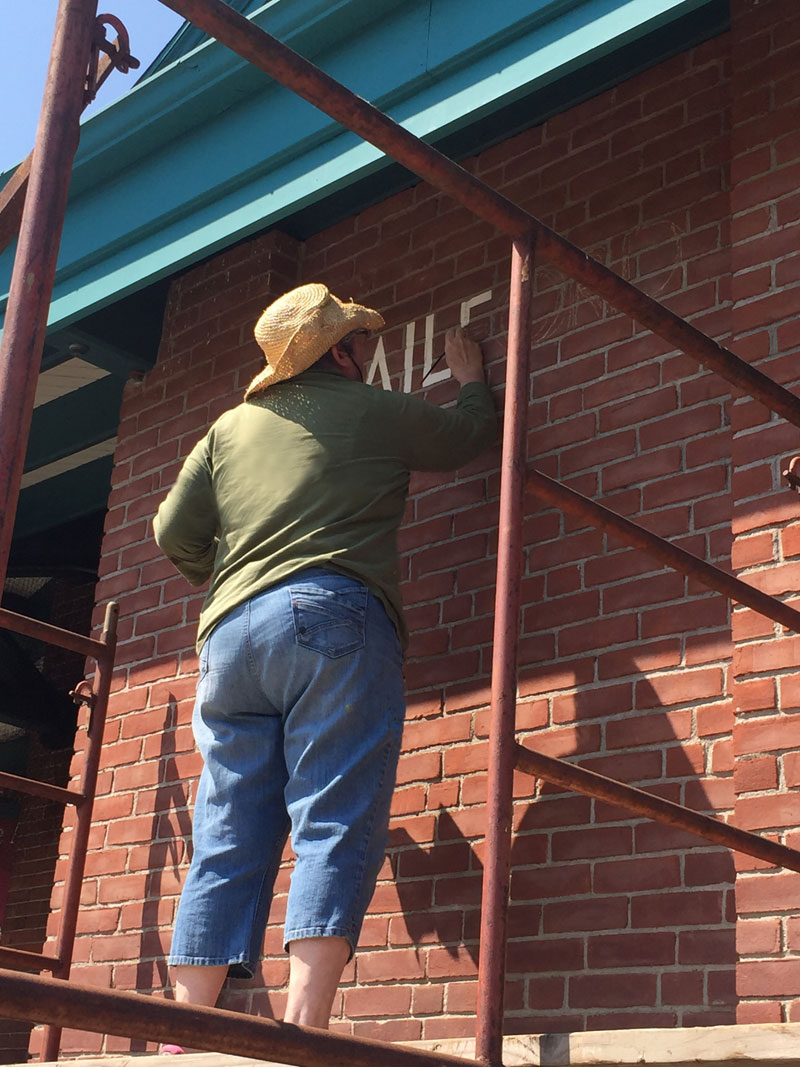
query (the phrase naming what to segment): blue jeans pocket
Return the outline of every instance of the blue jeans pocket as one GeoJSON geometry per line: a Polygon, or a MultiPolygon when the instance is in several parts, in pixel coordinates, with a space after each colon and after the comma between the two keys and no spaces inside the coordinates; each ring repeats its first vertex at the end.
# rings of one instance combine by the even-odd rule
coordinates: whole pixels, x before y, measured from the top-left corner
{"type": "Polygon", "coordinates": [[[356,582],[348,582],[346,588],[330,589],[310,584],[290,588],[296,643],[302,647],[315,651],[333,659],[349,654],[363,647],[365,643],[365,629],[368,589],[356,582]]]}

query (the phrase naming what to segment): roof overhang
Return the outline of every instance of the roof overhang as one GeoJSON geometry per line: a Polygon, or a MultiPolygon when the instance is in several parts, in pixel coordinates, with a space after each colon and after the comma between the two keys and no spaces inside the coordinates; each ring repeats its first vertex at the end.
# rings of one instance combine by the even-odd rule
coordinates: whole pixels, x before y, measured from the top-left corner
{"type": "MultiPolygon", "coordinates": [[[[57,330],[260,230],[330,199],[348,188],[368,190],[364,182],[392,166],[392,161],[212,39],[153,75],[85,122],[75,165],[49,325],[57,330]]],[[[480,127],[484,142],[491,137],[492,117],[512,113],[515,103],[528,99],[527,125],[537,120],[536,99],[541,96],[551,114],[558,104],[547,91],[586,70],[583,97],[607,87],[589,73],[605,60],[626,53],[628,72],[639,40],[669,39],[670,28],[685,26],[670,50],[693,44],[692,34],[718,32],[725,0],[506,0],[498,5],[475,0],[272,0],[248,17],[429,142],[457,144],[458,135],[480,127]]],[[[11,250],[0,259],[0,294],[7,293],[11,250]]]]}

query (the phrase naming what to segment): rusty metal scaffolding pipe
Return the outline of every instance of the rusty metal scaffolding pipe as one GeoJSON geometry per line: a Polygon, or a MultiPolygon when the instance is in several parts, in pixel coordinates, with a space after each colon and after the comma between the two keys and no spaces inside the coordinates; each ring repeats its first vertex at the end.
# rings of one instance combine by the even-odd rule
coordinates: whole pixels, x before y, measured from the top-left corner
{"type": "Polygon", "coordinates": [[[517,240],[536,232],[537,253],[605,300],[704,365],[712,368],[731,384],[754,397],[795,425],[800,427],[800,399],[606,267],[420,139],[220,0],[161,0],[165,4],[242,57],[442,191],[446,192],[474,213],[517,240]]]}
{"type": "Polygon", "coordinates": [[[97,658],[98,655],[104,655],[105,647],[101,642],[11,611],[0,607],[0,628],[4,629],[69,650],[87,657],[97,658]]]}
{"type": "Polygon", "coordinates": [[[541,754],[518,743],[515,746],[516,766],[519,770],[564,788],[622,807],[631,812],[700,837],[711,842],[754,857],[774,865],[800,872],[800,852],[725,823],[644,791],[559,759],[541,754]]]}
{"type": "MultiPolygon", "coordinates": [[[[101,640],[105,652],[98,657],[93,686],[93,702],[91,707],[79,790],[85,799],[76,809],[76,823],[70,847],[55,952],[58,962],[52,969],[55,979],[67,979],[70,973],[91,823],[93,805],[116,648],[119,607],[117,602],[109,602],[106,608],[101,640]]],[[[56,1060],[58,1054],[61,1032],[60,1026],[48,1025],[43,1032],[42,1059],[46,1061],[56,1060]]]]}
{"type": "Polygon", "coordinates": [[[387,1044],[379,1041],[352,1037],[225,1010],[181,1004],[135,993],[101,990],[72,983],[0,970],[0,1016],[31,1022],[54,1021],[61,1026],[155,1042],[173,1042],[220,1053],[312,1067],[442,1067],[467,1067],[475,1062],[444,1054],[387,1044]]]}
{"type": "Polygon", "coordinates": [[[0,254],[4,251],[18,234],[23,211],[30,173],[33,153],[31,152],[16,169],[0,192],[0,254]]]}
{"type": "Polygon", "coordinates": [[[511,864],[511,842],[518,644],[523,557],[522,522],[526,473],[525,451],[528,407],[528,364],[530,348],[530,315],[534,244],[530,239],[513,242],[506,369],[504,430],[502,444],[498,550],[492,673],[489,768],[487,798],[487,836],[483,880],[476,1036],[476,1060],[498,1067],[502,1062],[503,1016],[508,900],[511,864]]]}
{"type": "Polygon", "coordinates": [[[640,549],[663,564],[684,574],[796,632],[800,632],[800,612],[643,528],[630,520],[534,469],[529,469],[527,476],[528,491],[558,508],[616,536],[627,544],[640,549]]]}
{"type": "Polygon", "coordinates": [[[73,804],[77,806],[85,800],[84,796],[80,793],[64,788],[14,775],[6,772],[0,772],[0,788],[22,793],[64,804],[73,804]]]}
{"type": "Polygon", "coordinates": [[[59,961],[54,957],[43,954],[30,952],[23,950],[0,946],[0,964],[25,969],[30,969],[34,971],[48,970],[52,971],[59,961]]]}
{"type": "Polygon", "coordinates": [[[60,0],[40,119],[0,347],[0,588],[4,585],[25,452],[24,445],[28,438],[66,205],[72,162],[77,147],[87,68],[93,39],[97,0],[60,0]]]}

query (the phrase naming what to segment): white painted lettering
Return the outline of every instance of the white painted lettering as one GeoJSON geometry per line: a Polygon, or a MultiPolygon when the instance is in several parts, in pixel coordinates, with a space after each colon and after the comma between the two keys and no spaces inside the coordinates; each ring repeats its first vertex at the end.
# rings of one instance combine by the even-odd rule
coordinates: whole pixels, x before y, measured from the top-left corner
{"type": "Polygon", "coordinates": [[[409,394],[412,390],[413,358],[413,352],[415,340],[415,323],[412,321],[406,325],[405,336],[404,370],[403,391],[409,394]]]}
{"type": "Polygon", "coordinates": [[[423,375],[426,387],[451,378],[451,370],[445,365],[429,374],[433,363],[434,315],[426,315],[425,326],[425,333],[423,375]]]}
{"type": "MultiPolygon", "coordinates": [[[[435,332],[435,314],[428,314],[425,319],[422,376],[426,388],[452,378],[451,370],[444,365],[431,372],[434,361],[433,343],[435,332]]],[[[369,366],[365,384],[372,385],[379,373],[381,388],[392,391],[391,381],[383,336],[378,338],[374,356],[369,366]]],[[[403,358],[403,367],[402,390],[407,393],[413,392],[414,358],[414,351],[416,343],[416,323],[412,321],[405,325],[405,340],[403,358]]],[[[487,290],[462,302],[460,309],[460,323],[463,329],[470,323],[472,309],[491,300],[494,291],[487,290]]]]}
{"type": "Polygon", "coordinates": [[[462,328],[466,328],[470,321],[472,308],[491,300],[492,296],[492,289],[481,293],[462,302],[460,316],[460,324],[462,328]]]}
{"type": "Polygon", "coordinates": [[[381,384],[383,389],[391,391],[391,385],[389,373],[386,360],[386,356],[383,338],[379,336],[374,356],[367,375],[366,384],[372,384],[376,375],[376,371],[380,371],[381,384]]]}

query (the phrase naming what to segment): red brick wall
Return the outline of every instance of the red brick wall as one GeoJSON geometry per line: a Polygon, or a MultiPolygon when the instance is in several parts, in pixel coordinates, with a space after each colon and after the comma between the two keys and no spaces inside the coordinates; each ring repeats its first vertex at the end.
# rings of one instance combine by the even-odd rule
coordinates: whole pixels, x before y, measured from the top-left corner
{"type": "MultiPolygon", "coordinates": [[[[800,13],[793,4],[736,0],[732,56],[742,87],[732,107],[731,248],[734,348],[778,381],[791,387],[798,384],[800,245],[800,136],[797,131],[800,111],[800,13]]],[[[733,615],[734,663],[736,823],[796,846],[800,846],[795,789],[800,785],[797,748],[800,737],[799,639],[744,609],[733,615]]],[[[734,565],[752,584],[784,599],[795,597],[800,581],[797,498],[780,487],[781,461],[798,450],[798,431],[750,400],[732,406],[734,476],[734,565]]],[[[739,856],[736,894],[740,920],[737,928],[739,1017],[742,1021],[767,1022],[800,1019],[800,933],[794,908],[800,877],[739,856]]]]}
{"type": "MultiPolygon", "coordinates": [[[[466,303],[488,356],[490,380],[501,403],[509,269],[509,241],[422,184],[297,244],[277,233],[244,244],[183,275],[173,285],[158,366],[126,392],[97,598],[121,600],[122,630],[75,970],[76,980],[163,993],[164,959],[185,864],[198,763],[189,727],[196,664],[192,635],[201,600],[157,553],[148,523],[186,453],[214,417],[237,400],[259,362],[249,331],[264,303],[296,280],[316,280],[383,309],[386,384],[420,393],[428,325],[433,357],[466,303]]],[[[770,740],[748,732],[752,722],[770,717],[773,663],[746,661],[749,648],[793,651],[793,640],[763,645],[756,638],[773,628],[737,610],[734,647],[727,603],[605,536],[531,500],[527,511],[518,724],[522,741],[693,807],[754,823],[752,800],[773,786],[770,740]]],[[[387,861],[353,962],[334,1006],[334,1027],[353,1033],[411,1040],[473,1033],[482,860],[499,453],[496,449],[453,476],[415,475],[401,539],[404,598],[413,635],[408,661],[409,710],[387,861]]],[[[748,250],[742,203],[746,89],[771,77],[768,66],[730,81],[729,49],[746,51],[743,29],[737,28],[469,161],[477,174],[708,332],[753,358],[787,347],[765,324],[791,315],[791,300],[764,301],[764,319],[741,320],[739,303],[791,282],[770,274],[778,233],[766,203],[777,196],[772,168],[792,168],[767,154],[750,231],[770,238],[748,250]],[[730,141],[731,100],[738,141],[730,141]]],[[[726,850],[518,776],[506,1007],[509,1032],[726,1023],[736,1019],[735,864],[726,850]]],[[[793,520],[797,501],[778,493],[773,456],[791,446],[785,429],[761,428],[753,406],[732,402],[729,387],[542,263],[536,273],[528,455],[540,468],[715,563],[730,565],[732,517],[738,568],[771,562],[773,546],[800,552],[773,524],[793,520]]],[[[280,929],[290,869],[281,872],[261,971],[255,983],[230,983],[223,1006],[281,1016],[287,973],[280,929]]],[[[791,949],[792,923],[777,927],[759,917],[776,909],[768,887],[794,885],[794,875],[743,875],[741,937],[752,931],[747,958],[791,949]]],[[[743,999],[773,1019],[795,971],[772,987],[739,986],[743,999]]],[[[69,1033],[67,1051],[127,1050],[128,1041],[69,1033]]],[[[759,15],[745,3],[734,14],[767,25],[792,9],[776,0],[759,15]]],[[[780,774],[778,807],[798,774],[790,753],[780,774]]],[[[453,398],[454,383],[442,380],[425,393],[439,403],[453,398]]],[[[771,972],[742,963],[744,976],[771,972]]]]}

